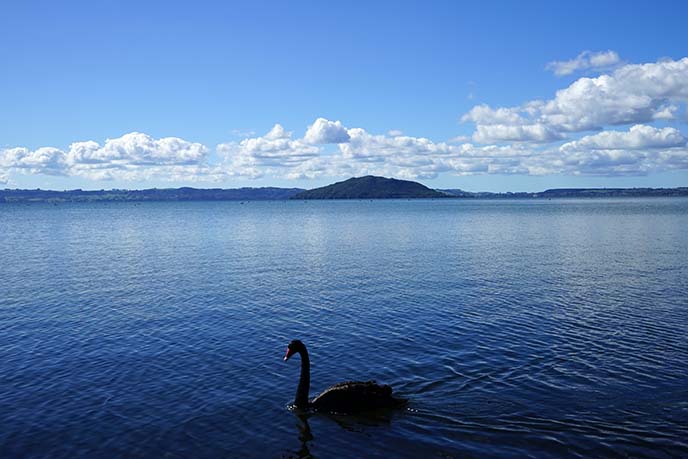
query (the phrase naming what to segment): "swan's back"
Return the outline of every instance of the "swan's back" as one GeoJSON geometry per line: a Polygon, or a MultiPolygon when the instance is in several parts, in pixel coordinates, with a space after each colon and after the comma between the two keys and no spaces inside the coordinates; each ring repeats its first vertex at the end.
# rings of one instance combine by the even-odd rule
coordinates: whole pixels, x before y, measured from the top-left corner
{"type": "Polygon", "coordinates": [[[373,381],[361,382],[353,381],[349,381],[333,385],[311,401],[311,405],[315,410],[337,413],[353,413],[360,412],[382,408],[390,408],[402,406],[406,403],[406,400],[392,397],[392,388],[388,385],[380,385],[373,381]]]}

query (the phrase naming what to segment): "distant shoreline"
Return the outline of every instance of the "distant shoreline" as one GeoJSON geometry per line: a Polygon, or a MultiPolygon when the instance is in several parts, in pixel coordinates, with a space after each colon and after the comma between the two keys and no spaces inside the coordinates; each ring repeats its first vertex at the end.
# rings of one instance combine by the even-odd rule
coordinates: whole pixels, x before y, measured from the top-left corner
{"type": "MultiPolygon", "coordinates": [[[[274,187],[226,189],[200,189],[183,187],[185,188],[130,190],[115,189],[111,190],[42,190],[8,189],[0,190],[0,203],[15,203],[48,202],[52,203],[67,202],[131,202],[164,201],[178,202],[187,201],[258,201],[300,199],[296,196],[306,190],[295,188],[278,188],[274,187]]],[[[601,188],[551,189],[540,192],[509,192],[501,193],[440,189],[436,191],[445,195],[441,198],[468,199],[544,199],[567,198],[613,198],[646,197],[688,197],[688,187],[676,188],[601,188]]],[[[407,199],[402,197],[361,197],[357,198],[331,198],[336,200],[375,199],[407,199]]]]}
{"type": "Polygon", "coordinates": [[[676,188],[572,188],[550,189],[540,192],[507,192],[503,193],[481,192],[467,192],[460,190],[438,190],[450,194],[455,193],[455,197],[479,199],[542,199],[565,198],[607,198],[630,197],[675,197],[688,196],[688,187],[678,187],[676,188]]]}

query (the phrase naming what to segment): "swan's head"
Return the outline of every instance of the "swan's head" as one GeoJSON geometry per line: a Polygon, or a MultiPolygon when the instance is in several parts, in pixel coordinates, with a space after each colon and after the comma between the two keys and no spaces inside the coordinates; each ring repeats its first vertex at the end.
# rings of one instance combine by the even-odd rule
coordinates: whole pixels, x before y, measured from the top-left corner
{"type": "Polygon", "coordinates": [[[284,357],[284,361],[286,361],[293,355],[305,349],[305,345],[299,340],[292,340],[288,345],[286,353],[284,357]]]}

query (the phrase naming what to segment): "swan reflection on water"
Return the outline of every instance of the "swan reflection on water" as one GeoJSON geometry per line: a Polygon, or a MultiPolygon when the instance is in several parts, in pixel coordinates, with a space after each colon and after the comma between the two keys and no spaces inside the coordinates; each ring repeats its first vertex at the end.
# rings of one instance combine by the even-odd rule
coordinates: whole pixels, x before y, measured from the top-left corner
{"type": "Polygon", "coordinates": [[[294,412],[295,415],[298,420],[297,424],[298,430],[298,439],[301,447],[292,455],[290,454],[282,457],[286,458],[311,459],[314,458],[309,449],[309,444],[314,438],[311,432],[310,426],[308,422],[309,415],[303,412],[294,412]]]}
{"type": "Polygon", "coordinates": [[[360,433],[371,427],[391,425],[395,412],[390,409],[382,409],[363,414],[349,415],[326,413],[318,413],[311,411],[298,408],[293,405],[288,405],[288,409],[292,412],[297,420],[296,424],[298,431],[298,439],[301,447],[296,451],[282,457],[286,458],[313,459],[314,457],[310,450],[309,445],[315,438],[312,432],[309,422],[310,418],[316,416],[320,419],[327,419],[332,421],[346,431],[360,433]]]}

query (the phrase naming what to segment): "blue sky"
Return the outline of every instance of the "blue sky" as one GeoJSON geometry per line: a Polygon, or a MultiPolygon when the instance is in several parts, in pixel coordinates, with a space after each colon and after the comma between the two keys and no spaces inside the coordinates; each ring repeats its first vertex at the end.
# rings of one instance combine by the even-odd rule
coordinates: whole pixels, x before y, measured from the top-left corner
{"type": "Polygon", "coordinates": [[[573,186],[688,186],[687,116],[688,78],[687,2],[502,2],[203,2],[3,2],[0,15],[0,186],[28,188],[131,188],[154,187],[317,186],[354,175],[370,173],[417,180],[434,187],[504,191],[573,186]]]}

